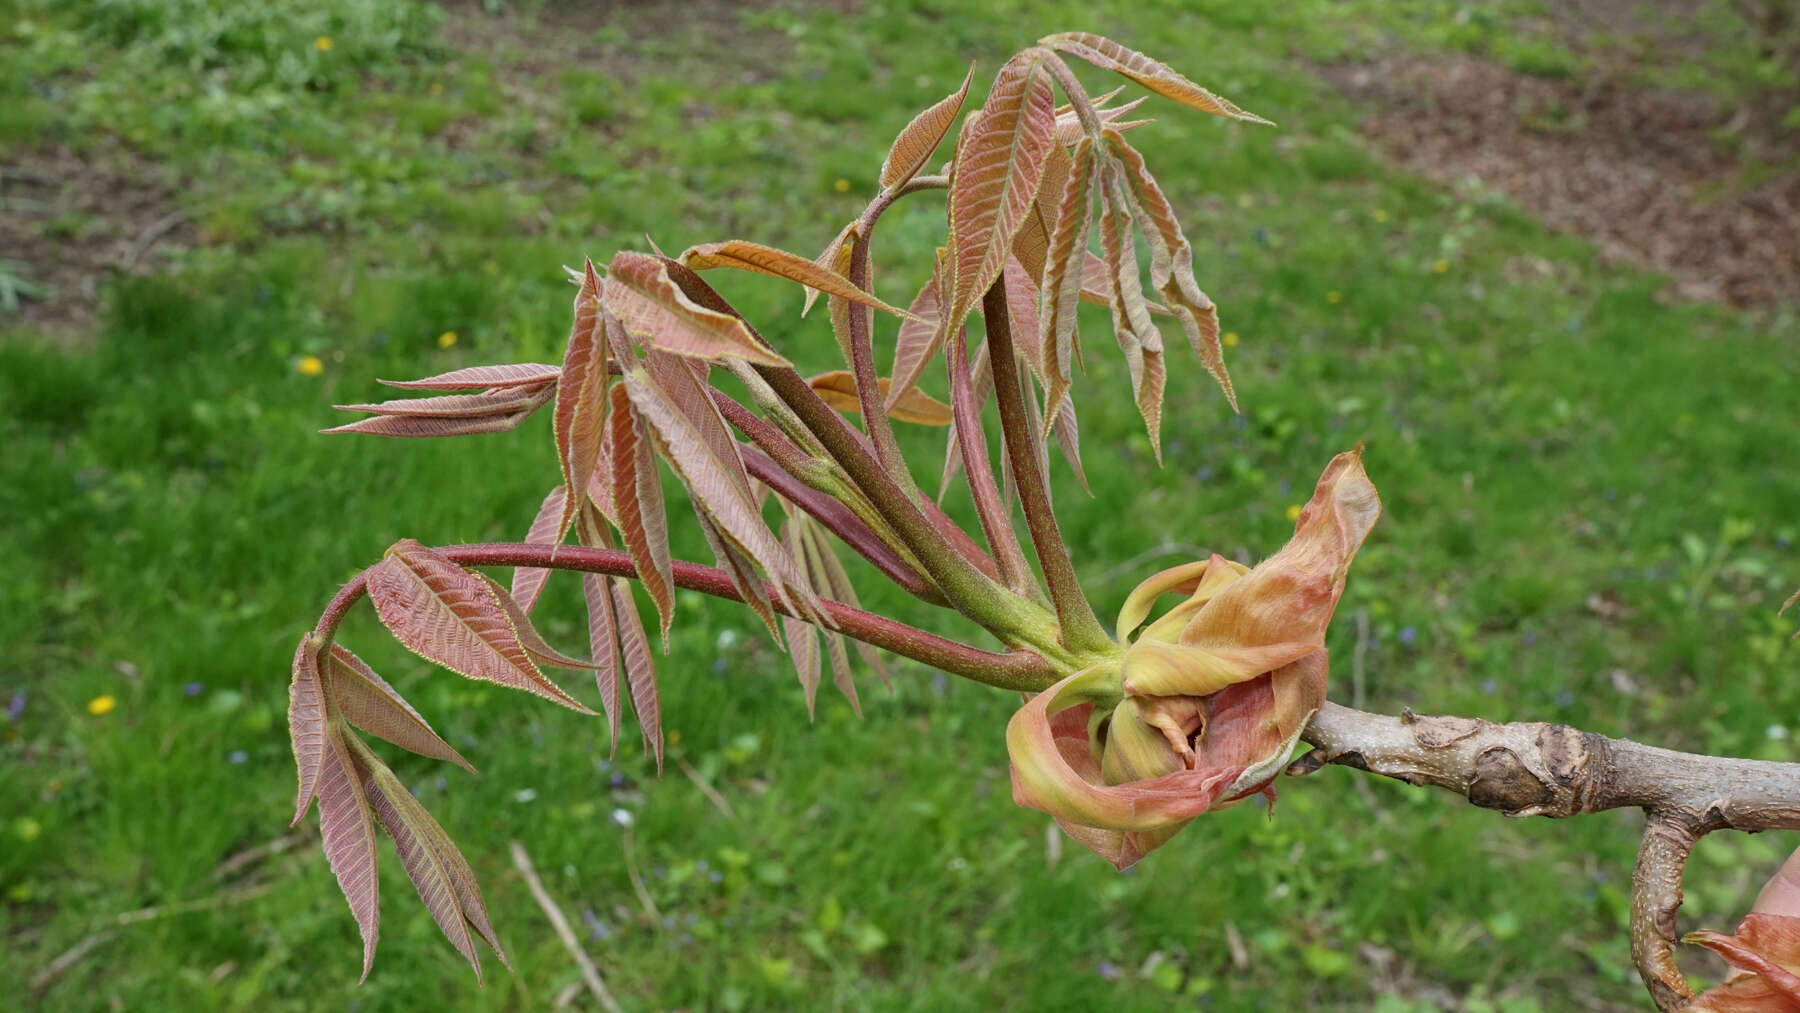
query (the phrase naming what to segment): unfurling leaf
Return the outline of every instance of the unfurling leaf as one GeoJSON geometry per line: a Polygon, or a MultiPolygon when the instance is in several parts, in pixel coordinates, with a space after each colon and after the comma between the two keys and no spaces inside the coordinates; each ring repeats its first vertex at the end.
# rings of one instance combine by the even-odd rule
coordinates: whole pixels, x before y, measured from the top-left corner
{"type": "Polygon", "coordinates": [[[1091,142],[1083,137],[1076,145],[1054,216],[1054,225],[1044,262],[1039,337],[1040,353],[1049,411],[1057,411],[1072,381],[1078,305],[1083,283],[1083,268],[1087,253],[1087,239],[1095,181],[1095,158],[1091,142]]]}
{"type": "MultiPolygon", "coordinates": [[[[951,424],[951,411],[949,406],[914,387],[901,396],[889,409],[889,416],[897,421],[926,426],[945,426],[951,424]]],[[[839,411],[852,414],[861,412],[861,402],[857,393],[854,375],[846,370],[837,370],[809,378],[808,383],[828,405],[839,411]]],[[[883,377],[877,380],[882,395],[885,399],[891,387],[891,379],[883,377]]]]}
{"type": "Polygon", "coordinates": [[[554,431],[563,478],[564,499],[552,542],[559,542],[575,521],[576,511],[596,467],[605,424],[608,345],[604,327],[600,280],[591,261],[586,263],[583,283],[574,301],[574,322],[559,378],[554,431]]]}
{"type": "Polygon", "coordinates": [[[347,721],[362,730],[417,754],[454,763],[475,774],[475,768],[433,730],[421,715],[395,690],[352,652],[334,642],[324,658],[333,699],[347,721]]]}
{"type": "Polygon", "coordinates": [[[298,776],[295,812],[291,825],[297,824],[305,815],[315,795],[325,760],[328,708],[320,665],[321,638],[309,630],[301,639],[293,661],[288,712],[291,740],[298,776]]]}
{"type": "Polygon", "coordinates": [[[627,389],[618,385],[611,390],[610,437],[610,514],[623,538],[640,578],[658,611],[664,647],[666,652],[674,608],[672,568],[665,507],[654,455],[644,423],[631,406],[627,389]]]}
{"type": "Polygon", "coordinates": [[[637,366],[626,373],[625,384],[632,404],[647,423],[664,457],[687,487],[697,513],[710,520],[733,545],[766,571],[785,602],[804,617],[817,616],[817,602],[805,590],[792,560],[765,525],[744,478],[743,466],[732,442],[724,455],[645,369],[637,366]],[[799,603],[790,599],[789,588],[800,591],[799,603]]]}
{"type": "Polygon", "coordinates": [[[1050,81],[1041,64],[1046,55],[1039,49],[1019,54],[1002,67],[979,116],[958,151],[949,199],[952,245],[951,294],[938,326],[941,333],[958,324],[1000,274],[1011,251],[1013,238],[1025,221],[1042,181],[1050,150],[1055,146],[1054,100],[1050,81]]]}
{"type": "MultiPolygon", "coordinates": [[[[901,323],[896,340],[892,381],[898,385],[898,395],[892,385],[884,393],[893,401],[905,397],[923,375],[943,339],[938,330],[939,317],[944,308],[941,304],[941,293],[946,285],[947,251],[939,247],[932,275],[916,295],[909,308],[912,318],[901,323]]],[[[846,346],[844,360],[851,361],[850,351],[846,346]]]]}
{"type": "Polygon", "coordinates": [[[663,764],[664,737],[660,722],[660,711],[655,670],[648,641],[644,633],[630,585],[617,578],[609,580],[618,647],[633,704],[647,748],[654,754],[659,775],[663,764]]]}
{"type": "Polygon", "coordinates": [[[1071,836],[1122,868],[1133,863],[1197,815],[1266,789],[1291,757],[1303,728],[1325,699],[1327,625],[1344,588],[1348,566],[1380,514],[1379,498],[1356,453],[1345,453],[1328,464],[1286,547],[1252,570],[1217,556],[1152,575],[1133,592],[1119,613],[1118,634],[1129,645],[1122,661],[1083,669],[1030,700],[1010,721],[1007,734],[1016,802],[1050,812],[1071,836]],[[1138,628],[1165,592],[1191,596],[1141,632],[1138,628]]]}
{"type": "Polygon", "coordinates": [[[471,930],[493,950],[504,966],[511,967],[493,931],[481,892],[470,868],[448,836],[394,773],[359,740],[347,739],[374,815],[389,833],[404,868],[424,904],[444,934],[471,965],[480,983],[481,967],[471,930]]]}
{"type": "MultiPolygon", "coordinates": [[[[566,495],[564,486],[557,486],[545,496],[524,540],[526,544],[554,545],[560,543],[563,533],[559,528],[564,508],[566,495]]],[[[514,570],[511,595],[528,615],[532,611],[550,572],[542,568],[519,567],[514,570]]]]}
{"type": "MultiPolygon", "coordinates": [[[[845,225],[813,262],[816,267],[847,278],[850,259],[855,243],[860,241],[862,233],[862,223],[860,218],[845,225]]],[[[806,316],[821,293],[816,289],[807,286],[801,314],[802,318],[806,316]]]]}
{"type": "Polygon", "coordinates": [[[768,365],[785,365],[787,361],[762,342],[740,317],[699,304],[671,279],[668,265],[677,262],[629,251],[614,254],[603,288],[603,303],[614,313],[637,344],[682,356],[710,360],[733,358],[768,365]]]}
{"type": "Polygon", "coordinates": [[[1191,346],[1220,385],[1234,411],[1238,408],[1233,387],[1224,363],[1217,310],[1211,299],[1199,288],[1193,272],[1192,250],[1163,191],[1148,171],[1142,156],[1117,133],[1109,129],[1105,134],[1112,156],[1119,164],[1127,195],[1137,210],[1152,256],[1150,278],[1182,325],[1191,346]]]}
{"type": "Polygon", "coordinates": [[[1201,87],[1163,64],[1106,38],[1090,33],[1055,33],[1040,40],[1040,45],[1078,57],[1100,68],[1117,72],[1156,93],[1202,112],[1272,126],[1270,121],[1247,111],[1201,87]]]}
{"type": "Polygon", "coordinates": [[[682,253],[678,261],[695,271],[724,267],[756,272],[795,282],[817,291],[875,308],[899,317],[906,316],[905,312],[889,305],[853,284],[838,272],[789,252],[745,241],[733,240],[692,247],[682,253]]]}
{"type": "Polygon", "coordinates": [[[972,62],[969,71],[959,89],[916,115],[895,139],[881,169],[879,181],[884,190],[893,191],[912,179],[924,165],[957,118],[972,81],[974,66],[972,62]]]}
{"type": "Polygon", "coordinates": [[[375,403],[333,405],[336,410],[360,412],[385,416],[400,416],[424,418],[469,419],[485,416],[510,414],[530,407],[538,392],[532,388],[497,388],[481,394],[456,394],[422,398],[404,398],[375,403]]]}
{"type": "Polygon", "coordinates": [[[1141,287],[1131,226],[1132,220],[1122,178],[1122,170],[1112,160],[1100,159],[1101,235],[1109,286],[1109,300],[1116,340],[1124,353],[1136,398],[1157,462],[1161,461],[1160,426],[1165,376],[1161,335],[1150,317],[1141,287]]]}
{"type": "Polygon", "coordinates": [[[351,909],[364,942],[364,963],[361,980],[366,980],[373,961],[379,930],[379,903],[375,843],[371,811],[363,779],[348,744],[355,738],[334,722],[326,728],[324,757],[318,788],[322,844],[330,866],[351,909]]]}
{"type": "Polygon", "coordinates": [[[475,573],[477,577],[487,586],[494,599],[501,607],[514,630],[520,645],[531,660],[538,665],[575,669],[593,669],[594,665],[562,653],[547,643],[531,624],[521,608],[502,586],[485,574],[475,573]]]}
{"type": "Polygon", "coordinates": [[[382,384],[398,388],[452,391],[526,387],[535,388],[542,384],[554,382],[560,376],[561,368],[557,365],[534,363],[522,363],[467,367],[423,379],[408,381],[378,380],[382,384]]]}
{"type": "Polygon", "coordinates": [[[367,575],[369,596],[382,622],[403,644],[421,656],[469,678],[491,682],[532,693],[584,713],[593,713],[543,676],[520,641],[519,633],[495,594],[498,587],[413,540],[406,539],[396,543],[367,575]]]}

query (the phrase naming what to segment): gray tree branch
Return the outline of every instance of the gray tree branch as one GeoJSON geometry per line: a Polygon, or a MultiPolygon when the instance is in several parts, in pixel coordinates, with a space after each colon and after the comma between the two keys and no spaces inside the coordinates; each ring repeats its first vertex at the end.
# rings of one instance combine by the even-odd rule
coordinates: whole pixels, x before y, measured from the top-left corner
{"type": "Polygon", "coordinates": [[[1748,760],[1683,753],[1544,722],[1498,723],[1454,716],[1382,715],[1326,703],[1301,735],[1314,749],[1290,765],[1288,773],[1302,776],[1332,763],[1456,792],[1477,805],[1517,817],[1539,815],[1560,818],[1627,807],[1644,809],[1648,820],[1634,876],[1630,932],[1634,961],[1660,1011],[1678,1010],[1693,996],[1674,958],[1682,870],[1698,838],[1714,830],[1800,829],[1800,764],[1748,760]]]}

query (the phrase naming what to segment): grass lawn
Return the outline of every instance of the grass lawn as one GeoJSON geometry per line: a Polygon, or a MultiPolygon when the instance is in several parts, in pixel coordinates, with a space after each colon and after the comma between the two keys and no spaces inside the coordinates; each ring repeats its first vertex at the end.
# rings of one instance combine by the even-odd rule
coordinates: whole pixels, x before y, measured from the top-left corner
{"type": "MultiPolygon", "coordinates": [[[[977,91],[1008,54],[1051,30],[1093,29],[1145,50],[1282,126],[1227,125],[1153,100],[1154,125],[1133,135],[1185,217],[1202,285],[1220,302],[1242,414],[1232,415],[1195,359],[1172,350],[1163,469],[1154,465],[1118,357],[1089,354],[1081,417],[1092,499],[1054,466],[1060,522],[1102,615],[1144,574],[1212,549],[1251,560],[1276,550],[1326,460],[1361,441],[1387,512],[1355,566],[1332,634],[1334,699],[1381,709],[1551,720],[1681,748],[1790,759],[1800,718],[1799,652],[1774,607],[1800,582],[1794,310],[1742,312],[1659,301],[1662,279],[1616,268],[1474,187],[1445,192],[1386,166],[1353,130],[1359,111],[1311,76],[1304,63],[1377,35],[1435,47],[1454,5],[1156,3],[721,5],[612,5],[592,15],[330,0],[304,8],[198,0],[0,0],[0,162],[62,146],[93,165],[161,167],[199,240],[167,269],[107,285],[91,332],[45,334],[0,315],[0,706],[0,983],[48,1010],[542,1009],[578,975],[506,855],[518,838],[626,1008],[1563,1010],[1643,1008],[1624,933],[1637,815],[1511,822],[1436,794],[1335,769],[1285,787],[1272,820],[1260,804],[1206,817],[1127,875],[1046,835],[1047,818],[1011,805],[1002,728],[1017,699],[899,663],[891,694],[863,678],[864,720],[826,693],[809,725],[796,679],[748,612],[688,594],[660,669],[672,764],[660,781],[629,723],[615,756],[601,723],[448,675],[405,653],[360,609],[342,637],[406,694],[482,776],[384,749],[474,864],[515,967],[476,987],[384,847],[385,930],[373,975],[358,988],[356,928],[312,839],[235,870],[226,859],[282,837],[294,782],[284,717],[291,646],[339,584],[403,536],[431,543],[520,538],[557,471],[547,417],[509,434],[444,442],[323,438],[333,404],[381,399],[377,382],[486,362],[555,360],[568,329],[564,265],[626,249],[743,237],[811,254],[868,198],[891,136],[978,60],[977,91]],[[52,959],[103,930],[96,948],[36,986],[52,959]]],[[[1793,839],[1718,835],[1695,853],[1684,927],[1732,925],[1793,839]]],[[[823,313],[801,320],[791,285],[729,277],[726,293],[803,367],[836,354],[823,313]]],[[[883,222],[881,295],[907,300],[943,233],[942,204],[926,194],[883,222]]],[[[583,642],[578,582],[555,577],[540,608],[544,633],[567,648],[583,642]]],[[[677,555],[711,558],[675,502],[677,555]]],[[[922,474],[935,474],[936,432],[908,443],[922,474]]],[[[864,600],[920,619],[898,592],[864,600]]],[[[1083,320],[1090,347],[1108,340],[1099,312],[1083,320]]]]}

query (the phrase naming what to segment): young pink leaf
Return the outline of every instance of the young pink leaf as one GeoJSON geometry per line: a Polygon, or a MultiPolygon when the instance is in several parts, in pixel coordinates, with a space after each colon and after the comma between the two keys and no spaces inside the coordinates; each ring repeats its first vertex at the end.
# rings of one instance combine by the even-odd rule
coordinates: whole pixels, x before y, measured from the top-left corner
{"type": "Polygon", "coordinates": [[[728,575],[741,598],[763,621],[771,636],[779,643],[780,633],[777,616],[766,587],[753,562],[727,538],[707,515],[698,515],[699,526],[722,570],[728,575]]]}
{"type": "Polygon", "coordinates": [[[617,628],[610,587],[611,578],[593,574],[584,574],[584,592],[587,608],[591,652],[597,664],[595,678],[609,726],[611,747],[609,756],[615,756],[621,726],[618,685],[621,674],[618,655],[617,628]]]}
{"type": "Polygon", "coordinates": [[[721,415],[704,377],[706,366],[696,361],[651,350],[645,356],[644,366],[659,398],[677,410],[704,443],[712,457],[722,464],[730,481],[748,495],[751,484],[741,457],[741,446],[721,415]]]}
{"type": "MultiPolygon", "coordinates": [[[[951,424],[951,407],[914,387],[896,400],[889,410],[890,417],[897,421],[926,426],[941,427],[951,424]]],[[[854,375],[847,370],[837,370],[808,378],[808,384],[831,407],[847,414],[859,414],[861,407],[854,375]]],[[[891,387],[891,378],[881,377],[877,382],[883,396],[887,395],[891,387]]]]}
{"type": "MultiPolygon", "coordinates": [[[[901,323],[896,341],[892,380],[887,393],[890,400],[896,402],[913,388],[937,353],[939,343],[943,340],[938,331],[938,318],[943,309],[940,295],[946,283],[945,272],[949,269],[945,249],[939,248],[932,275],[914,298],[908,312],[914,317],[901,323]],[[894,382],[900,385],[898,394],[894,393],[894,382]]],[[[846,349],[846,362],[851,357],[846,349]]]]}
{"type": "Polygon", "coordinates": [[[322,434],[360,434],[404,438],[433,438],[509,431],[518,427],[546,401],[555,388],[551,385],[542,398],[534,398],[530,408],[514,412],[465,418],[378,416],[337,427],[320,430],[322,434]]]}
{"type": "Polygon", "coordinates": [[[777,367],[788,362],[761,341],[740,317],[699,304],[671,279],[667,259],[627,251],[614,254],[603,289],[603,301],[638,344],[683,356],[704,359],[737,359],[777,367]]]}
{"type": "Polygon", "coordinates": [[[348,740],[355,752],[355,766],[374,814],[388,831],[405,870],[425,906],[446,937],[473,967],[478,984],[482,981],[480,962],[452,880],[454,875],[424,828],[441,829],[401,782],[364,744],[353,738],[348,740]]]}
{"type": "Polygon", "coordinates": [[[1001,281],[1008,306],[1008,313],[1013,331],[1022,337],[1015,346],[1036,380],[1044,381],[1041,344],[1037,340],[1040,329],[1038,287],[1017,257],[1009,258],[1002,272],[1001,281]]]}
{"type": "MultiPolygon", "coordinates": [[[[862,221],[858,218],[845,225],[813,262],[819,268],[846,278],[854,244],[860,241],[862,234],[862,221]]],[[[817,289],[806,287],[801,317],[805,318],[821,293],[817,289]]]]}
{"type": "Polygon", "coordinates": [[[1074,32],[1049,35],[1040,40],[1040,44],[1080,58],[1100,68],[1117,72],[1156,93],[1203,112],[1270,126],[1274,124],[1208,91],[1161,63],[1103,37],[1089,33],[1074,32]]]}
{"type": "Polygon", "coordinates": [[[476,769],[433,730],[421,715],[394,689],[352,652],[334,642],[325,656],[325,669],[328,674],[332,697],[346,720],[367,732],[417,754],[454,763],[473,774],[476,769]]]}
{"type": "Polygon", "coordinates": [[[327,718],[328,709],[319,661],[322,642],[316,634],[310,631],[301,638],[293,660],[288,714],[292,747],[298,774],[298,785],[294,817],[290,826],[297,824],[305,815],[313,800],[325,761],[327,718]]]}
{"type": "Polygon", "coordinates": [[[396,543],[367,575],[368,593],[379,618],[402,643],[416,653],[466,677],[524,690],[583,713],[593,713],[542,675],[523,646],[513,623],[488,582],[413,540],[406,539],[396,543]]]}
{"type": "Polygon", "coordinates": [[[878,309],[903,318],[905,313],[854,285],[840,274],[789,252],[741,240],[733,240],[691,247],[678,258],[683,265],[695,271],[726,267],[761,273],[799,283],[811,289],[878,309]]]}
{"type": "Polygon", "coordinates": [[[574,322],[563,362],[554,417],[554,432],[563,477],[564,500],[553,540],[559,542],[575,520],[576,510],[596,467],[605,420],[608,342],[603,330],[600,280],[590,260],[585,265],[584,281],[574,301],[574,322]]]}
{"type": "Polygon", "coordinates": [[[1012,240],[1030,210],[1042,180],[1049,151],[1055,145],[1053,96],[1050,81],[1042,66],[1042,49],[1016,55],[1001,69],[979,117],[956,156],[957,163],[949,197],[954,282],[947,310],[938,323],[940,332],[956,325],[999,275],[1011,251],[1012,240]]]}
{"type": "Polygon", "coordinates": [[[820,650],[816,630],[808,623],[783,615],[781,622],[787,645],[801,685],[810,721],[815,719],[816,693],[822,671],[820,650]]]}
{"type": "Polygon", "coordinates": [[[660,722],[660,712],[656,676],[648,642],[644,634],[635,601],[628,583],[618,579],[609,580],[619,649],[631,697],[647,747],[655,755],[659,776],[662,768],[664,737],[660,722]]]}
{"type": "Polygon", "coordinates": [[[1095,178],[1092,142],[1084,138],[1077,143],[1063,189],[1058,198],[1055,222],[1044,264],[1042,291],[1043,310],[1040,319],[1038,340],[1050,411],[1057,411],[1072,381],[1078,305],[1082,285],[1095,178]]]}
{"type": "MultiPolygon", "coordinates": [[[[833,550],[824,527],[809,517],[801,515],[795,517],[802,547],[805,551],[803,562],[813,588],[822,596],[859,609],[860,603],[848,576],[833,550]]],[[[853,644],[864,661],[885,683],[889,683],[889,675],[877,649],[861,640],[853,640],[853,644]]]]}
{"type": "Polygon", "coordinates": [[[844,696],[849,703],[855,716],[860,720],[863,716],[852,672],[849,666],[848,656],[844,637],[840,634],[825,630],[824,635],[826,651],[832,668],[834,684],[844,696]]]}
{"type": "Polygon", "coordinates": [[[1110,288],[1110,302],[1116,339],[1125,355],[1139,410],[1144,419],[1156,459],[1160,462],[1160,422],[1164,377],[1161,337],[1150,316],[1143,296],[1132,235],[1132,219],[1119,165],[1112,159],[1100,161],[1102,215],[1101,219],[1102,241],[1110,288]]]}
{"type": "Polygon", "coordinates": [[[613,387],[609,431],[611,442],[611,516],[622,535],[640,578],[658,611],[666,653],[674,608],[672,567],[663,494],[654,456],[644,424],[632,407],[624,385],[613,387]]]}
{"type": "Polygon", "coordinates": [[[556,364],[524,363],[468,367],[417,380],[405,381],[377,380],[382,384],[398,388],[454,391],[467,390],[482,390],[490,388],[531,387],[556,381],[562,371],[556,364]]]}
{"type": "Polygon", "coordinates": [[[688,416],[678,409],[641,366],[626,372],[625,383],[633,405],[648,424],[663,455],[689,490],[697,512],[713,521],[723,535],[767,572],[789,607],[807,617],[818,615],[818,604],[805,589],[788,554],[767,528],[742,479],[742,461],[734,455],[723,461],[688,416]],[[790,587],[799,591],[801,600],[796,604],[788,595],[790,587]]]}
{"type": "Polygon", "coordinates": [[[893,143],[881,169],[880,184],[885,191],[894,191],[912,179],[925,164],[957,118],[972,82],[974,63],[957,91],[917,114],[899,134],[893,143]]]}
{"type": "Polygon", "coordinates": [[[1238,409],[1232,384],[1224,363],[1217,310],[1211,299],[1199,288],[1193,272],[1192,249],[1175,216],[1172,205],[1146,167],[1143,157],[1117,133],[1110,129],[1104,134],[1127,187],[1126,193],[1137,210],[1152,256],[1150,278],[1180,321],[1192,347],[1220,385],[1234,411],[1238,409]]]}
{"type": "Polygon", "coordinates": [[[1065,399],[1059,410],[1053,427],[1053,431],[1064,459],[1068,463],[1082,487],[1091,497],[1092,491],[1085,474],[1080,455],[1079,440],[1079,429],[1073,402],[1065,399]]]}
{"type": "Polygon", "coordinates": [[[594,669],[595,665],[562,653],[547,643],[530,622],[520,606],[500,584],[484,574],[476,573],[477,577],[484,583],[511,623],[519,643],[531,660],[539,665],[575,669],[594,669]]]}
{"type": "Polygon", "coordinates": [[[421,398],[404,398],[375,403],[333,405],[336,410],[368,413],[378,415],[424,418],[467,419],[510,414],[533,407],[539,392],[536,388],[526,387],[512,388],[492,388],[481,394],[455,394],[421,398]]]}
{"type": "Polygon", "coordinates": [[[322,844],[330,866],[358,924],[364,943],[364,963],[361,980],[366,980],[375,953],[379,924],[379,903],[375,845],[370,804],[341,725],[333,723],[327,727],[325,755],[318,786],[322,844]]]}
{"type": "MultiPolygon", "coordinates": [[[[527,544],[556,545],[561,539],[562,532],[558,530],[565,505],[566,486],[557,486],[545,496],[525,538],[527,544]]],[[[528,615],[541,593],[550,571],[542,568],[519,567],[514,570],[511,591],[512,596],[528,615]]]]}

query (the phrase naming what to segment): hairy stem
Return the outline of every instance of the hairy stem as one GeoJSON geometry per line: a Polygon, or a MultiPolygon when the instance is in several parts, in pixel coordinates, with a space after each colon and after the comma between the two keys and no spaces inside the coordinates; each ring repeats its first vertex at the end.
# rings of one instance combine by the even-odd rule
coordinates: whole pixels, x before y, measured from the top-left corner
{"type": "MultiPolygon", "coordinates": [[[[1022,650],[1000,653],[981,650],[835,600],[822,600],[824,615],[835,631],[951,674],[1002,689],[1033,692],[1049,687],[1063,673],[1042,655],[1022,650]]],[[[628,553],[622,550],[527,543],[485,543],[437,547],[432,550],[461,566],[493,566],[553,569],[635,578],[638,572],[628,553]]],[[[677,560],[671,566],[675,586],[731,601],[744,601],[728,574],[718,568],[677,560]]],[[[367,593],[367,570],[344,586],[327,607],[314,631],[323,636],[332,636],[348,608],[367,593]]],[[[771,584],[768,593],[775,611],[799,618],[782,600],[771,584]]]]}
{"type": "Polygon", "coordinates": [[[987,543],[999,566],[1003,580],[1017,592],[1032,593],[1035,582],[1013,528],[1009,503],[1002,499],[993,476],[978,404],[973,389],[966,343],[958,327],[952,335],[946,351],[949,368],[955,431],[967,481],[987,543]]]}
{"type": "Polygon", "coordinates": [[[916,559],[859,496],[849,502],[840,476],[829,462],[816,459],[794,446],[778,428],[761,419],[715,387],[710,391],[724,418],[754,443],[742,455],[749,473],[809,513],[902,588],[930,604],[948,607],[948,599],[920,573],[916,559]]]}
{"type": "MultiPolygon", "coordinates": [[[[1114,645],[1083,594],[1053,511],[1042,463],[1044,456],[1041,440],[1032,424],[1034,409],[1027,397],[1018,372],[1008,307],[1002,281],[997,279],[983,295],[983,311],[987,334],[988,355],[1002,424],[1003,440],[1036,553],[1053,601],[1066,648],[1079,652],[1104,652],[1114,645]]],[[[964,461],[966,471],[974,462],[964,461]]]]}
{"type": "Polygon", "coordinates": [[[947,530],[926,516],[921,499],[904,491],[879,463],[862,438],[836,411],[826,404],[793,369],[759,366],[757,370],[823,445],[860,492],[864,494],[912,551],[955,609],[1014,647],[1025,643],[1062,661],[1071,660],[1057,637],[1054,622],[1039,606],[1009,591],[952,544],[947,530]]]}
{"type": "Polygon", "coordinates": [[[1558,818],[1628,807],[1643,809],[1649,818],[1634,875],[1631,932],[1633,959],[1660,1010],[1677,1010],[1692,995],[1673,957],[1682,868],[1698,837],[1715,830],[1800,829],[1800,764],[1688,754],[1544,722],[1497,723],[1453,716],[1379,715],[1326,703],[1301,735],[1315,749],[1289,767],[1290,774],[1307,774],[1327,764],[1341,764],[1420,785],[1441,787],[1465,796],[1474,804],[1513,816],[1541,815],[1558,818]]]}

